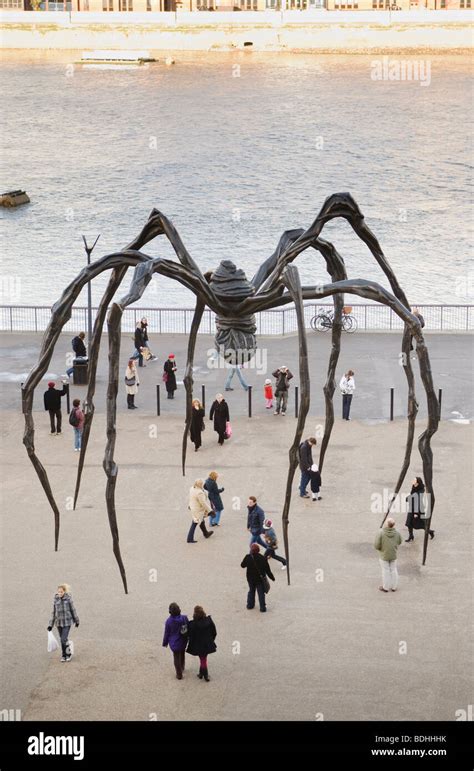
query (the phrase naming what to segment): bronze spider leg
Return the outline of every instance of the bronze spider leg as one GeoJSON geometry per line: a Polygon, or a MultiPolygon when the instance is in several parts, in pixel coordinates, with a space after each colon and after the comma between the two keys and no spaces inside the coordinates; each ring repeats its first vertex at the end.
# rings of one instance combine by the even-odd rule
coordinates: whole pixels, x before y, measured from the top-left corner
{"type": "MultiPolygon", "coordinates": [[[[158,272],[168,276],[173,275],[194,291],[198,291],[200,287],[188,269],[180,265],[156,258],[136,267],[128,294],[121,299],[119,303],[113,303],[108,319],[109,357],[109,370],[107,396],[107,441],[103,465],[107,477],[106,494],[106,501],[108,517],[112,536],[114,554],[118,564],[124,587],[125,593],[128,593],[126,574],[120,551],[115,498],[115,492],[118,470],[114,457],[116,437],[116,408],[118,388],[121,329],[121,321],[124,309],[129,305],[137,301],[143,294],[154,273],[158,272]]],[[[205,301],[198,299],[198,306],[201,310],[201,316],[205,301]]],[[[199,322],[194,330],[196,335],[199,322]]]]}
{"type": "Polygon", "coordinates": [[[34,441],[34,422],[32,411],[34,392],[36,387],[47,370],[53,354],[55,345],[64,326],[71,317],[72,306],[85,285],[96,276],[107,270],[135,264],[145,257],[139,253],[126,254],[119,252],[104,257],[89,266],[85,267],[64,291],[61,297],[52,308],[52,316],[44,335],[38,363],[32,368],[22,388],[22,409],[25,421],[23,443],[54,513],[55,527],[55,551],[58,547],[60,523],[60,513],[52,492],[46,470],[37,456],[34,441]]]}
{"type": "Polygon", "coordinates": [[[299,369],[301,393],[300,408],[293,443],[289,451],[289,467],[286,488],[285,501],[282,516],[282,524],[287,566],[287,581],[290,586],[289,542],[288,537],[289,511],[291,500],[292,486],[295,473],[298,466],[298,451],[310,404],[310,380],[309,375],[307,343],[301,285],[298,271],[295,266],[289,265],[284,270],[282,280],[288,290],[289,295],[295,304],[297,318],[299,338],[299,369]]]}
{"type": "MultiPolygon", "coordinates": [[[[302,300],[320,298],[345,292],[369,299],[389,306],[401,319],[409,330],[409,334],[416,339],[418,357],[421,377],[426,394],[428,410],[428,426],[418,439],[418,447],[422,460],[427,493],[431,503],[431,515],[426,524],[423,565],[426,561],[428,532],[435,501],[433,486],[431,438],[436,433],[438,426],[438,403],[434,389],[429,356],[418,319],[393,295],[375,282],[358,279],[350,279],[319,287],[302,287],[302,300]]],[[[282,295],[274,292],[267,295],[266,302],[259,302],[259,310],[265,310],[289,303],[293,300],[289,292],[282,295]]],[[[407,448],[409,463],[411,448],[407,448]]]]}
{"type": "Polygon", "coordinates": [[[186,392],[186,411],[185,426],[183,434],[182,447],[182,471],[184,477],[185,475],[185,470],[187,443],[192,417],[192,412],[193,372],[194,357],[197,334],[205,307],[204,301],[198,297],[189,336],[187,354],[187,359],[185,373],[183,380],[186,392]]]}
{"type": "MultiPolygon", "coordinates": [[[[285,265],[309,245],[316,248],[319,235],[326,222],[338,217],[346,219],[356,234],[368,247],[376,261],[388,279],[394,295],[406,308],[410,308],[408,301],[390,265],[386,259],[376,237],[366,224],[362,213],[352,196],[348,193],[338,193],[328,197],[310,228],[299,237],[289,242],[286,250],[281,249],[279,254],[275,253],[266,263],[266,276],[271,275],[264,288],[271,288],[285,265]]],[[[401,488],[407,472],[413,444],[416,419],[418,408],[415,390],[415,381],[410,358],[410,352],[412,337],[409,328],[405,325],[402,341],[402,362],[408,386],[408,405],[407,410],[408,424],[405,454],[401,470],[385,518],[389,514],[392,504],[401,488]]],[[[324,455],[329,440],[328,403],[326,401],[326,425],[321,449],[320,466],[324,459],[324,455]]],[[[337,363],[337,358],[330,363],[329,368],[337,363]]],[[[334,333],[332,354],[335,354],[334,341],[334,333]]],[[[338,280],[342,280],[342,276],[338,273],[338,280]]],[[[335,322],[337,311],[335,306],[335,322]]],[[[329,371],[327,385],[330,380],[329,371]]],[[[334,387],[330,386],[334,393],[334,387]]]]}
{"type": "MultiPolygon", "coordinates": [[[[53,511],[55,522],[55,551],[58,547],[60,520],[59,510],[55,501],[46,471],[36,454],[34,443],[34,421],[32,413],[34,390],[47,370],[52,357],[55,345],[63,327],[71,317],[72,307],[83,287],[94,278],[106,270],[120,270],[145,262],[153,262],[151,257],[133,249],[107,255],[83,269],[64,291],[61,297],[52,308],[52,316],[44,335],[38,363],[31,371],[22,389],[22,407],[25,420],[25,428],[23,442],[53,511]]],[[[163,259],[159,264],[159,271],[179,281],[196,293],[202,292],[213,299],[205,281],[194,275],[185,267],[163,259]]],[[[94,353],[98,357],[98,349],[94,353]]]]}
{"type": "MultiPolygon", "coordinates": [[[[84,406],[84,412],[85,416],[77,474],[73,508],[76,508],[80,487],[83,469],[94,413],[94,399],[98,360],[101,338],[107,310],[127,271],[127,266],[113,269],[105,294],[100,303],[94,326],[92,338],[89,350],[88,375],[88,388],[84,406]]],[[[168,238],[182,264],[189,264],[194,271],[194,264],[186,250],[176,230],[162,213],[157,210],[153,209],[147,222],[137,237],[126,247],[124,251],[140,249],[156,237],[164,234],[168,238]]]]}

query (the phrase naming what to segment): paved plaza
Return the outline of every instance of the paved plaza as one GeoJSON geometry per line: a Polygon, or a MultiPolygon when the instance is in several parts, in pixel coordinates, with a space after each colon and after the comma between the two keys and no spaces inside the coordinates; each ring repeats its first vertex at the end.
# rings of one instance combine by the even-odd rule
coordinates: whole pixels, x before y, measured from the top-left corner
{"type": "MultiPolygon", "coordinates": [[[[267,615],[245,609],[246,581],[240,563],[248,548],[245,507],[248,495],[254,494],[280,534],[288,455],[294,432],[293,401],[287,418],[272,416],[263,406],[263,373],[245,373],[254,388],[253,418],[246,417],[247,397],[234,377],[235,391],[228,395],[234,435],[221,449],[208,419],[199,454],[190,443],[186,477],[181,475],[180,460],[185,391],[181,385],[173,403],[162,397],[162,415],[156,416],[156,384],[161,382],[162,360],[173,351],[182,375],[187,338],[181,335],[151,338],[160,360],[140,371],[139,410],[127,412],[123,387],[119,391],[115,458],[118,464],[117,507],[121,547],[130,590],[125,596],[113,554],[104,498],[106,348],[100,361],[95,417],[77,510],[70,509],[78,460],[64,406],[64,436],[50,437],[48,416],[42,408],[43,382],[35,398],[36,450],[48,473],[62,516],[59,551],[54,553],[53,515],[22,444],[23,423],[18,384],[37,358],[41,335],[3,334],[1,417],[2,511],[2,709],[20,709],[23,720],[416,720],[455,720],[455,713],[472,703],[472,652],[469,620],[472,616],[472,425],[472,371],[466,367],[472,351],[472,335],[427,334],[436,388],[443,388],[443,419],[433,442],[436,502],[432,523],[437,536],[430,542],[426,567],[421,566],[422,537],[399,548],[400,589],[395,595],[379,593],[379,563],[372,544],[382,516],[372,509],[373,496],[393,488],[402,461],[406,433],[404,376],[398,364],[399,336],[374,333],[344,337],[338,377],[349,367],[357,372],[351,423],[340,421],[340,395],[336,392],[336,422],[323,473],[322,502],[299,499],[296,475],[290,519],[291,587],[275,562],[267,615]],[[176,681],[170,652],[160,646],[169,602],[177,601],[189,616],[195,604],[202,604],[218,626],[217,653],[209,657],[210,684],[196,679],[196,660],[188,655],[184,681],[176,681]],[[190,520],[186,497],[193,480],[217,469],[225,507],[220,526],[207,542],[198,531],[196,546],[185,543],[190,520]],[[54,591],[59,582],[69,582],[81,623],[72,633],[77,652],[69,665],[60,664],[58,655],[46,653],[46,632],[54,591]],[[395,422],[388,422],[389,388],[395,386],[395,422]]],[[[309,340],[313,399],[304,435],[312,435],[323,421],[322,389],[330,343],[326,337],[312,335],[309,340]]],[[[298,379],[296,337],[261,339],[270,372],[280,364],[288,365],[298,379]]],[[[223,388],[224,373],[205,367],[212,338],[199,337],[196,355],[196,385],[207,384],[207,413],[212,395],[223,388]]],[[[71,335],[62,335],[45,380],[63,372],[71,335]]],[[[423,473],[416,447],[404,487],[406,496],[412,477],[423,473]]],[[[425,428],[423,392],[418,381],[420,412],[416,435],[425,428]]],[[[131,348],[130,336],[123,335],[122,370],[131,348]]],[[[406,539],[405,514],[394,514],[402,536],[406,539]]],[[[84,397],[86,388],[71,386],[71,397],[84,397]]]]}

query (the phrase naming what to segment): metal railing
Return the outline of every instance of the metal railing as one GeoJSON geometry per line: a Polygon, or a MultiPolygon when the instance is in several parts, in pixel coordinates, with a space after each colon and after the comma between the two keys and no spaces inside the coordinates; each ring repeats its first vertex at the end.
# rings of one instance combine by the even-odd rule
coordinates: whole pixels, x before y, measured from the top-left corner
{"type": "MultiPolygon", "coordinates": [[[[122,331],[133,333],[137,321],[144,316],[148,318],[149,329],[152,334],[189,334],[194,312],[193,308],[155,308],[131,307],[124,310],[122,322],[122,331]]],[[[417,305],[425,320],[425,331],[465,331],[474,330],[474,305],[469,305],[417,305]]],[[[45,330],[51,318],[51,308],[47,306],[25,306],[3,305],[0,309],[0,332],[41,332],[45,330]]],[[[403,330],[403,324],[399,317],[387,306],[374,304],[353,304],[352,315],[356,318],[359,331],[396,330],[403,330]]],[[[293,305],[285,308],[261,312],[256,317],[257,335],[283,335],[297,332],[296,312],[293,305]]],[[[81,330],[87,330],[87,307],[74,307],[70,319],[62,330],[67,333],[76,333],[81,330]]],[[[331,303],[305,303],[305,322],[308,329],[312,317],[321,311],[334,308],[331,303]]],[[[215,314],[206,308],[199,331],[202,334],[215,334],[215,314]]],[[[93,321],[98,308],[92,308],[93,321]]],[[[104,332],[108,329],[105,323],[104,332]]]]}

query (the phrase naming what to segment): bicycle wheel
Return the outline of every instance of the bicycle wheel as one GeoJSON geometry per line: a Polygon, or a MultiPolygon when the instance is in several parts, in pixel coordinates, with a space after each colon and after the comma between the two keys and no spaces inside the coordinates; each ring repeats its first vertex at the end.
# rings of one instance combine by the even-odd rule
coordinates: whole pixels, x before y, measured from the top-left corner
{"type": "Polygon", "coordinates": [[[350,316],[349,315],[344,317],[343,323],[343,327],[347,333],[353,333],[357,330],[358,326],[357,321],[354,316],[350,316]],[[346,327],[345,322],[347,322],[347,326],[346,327]]]}
{"type": "Polygon", "coordinates": [[[316,324],[318,316],[316,315],[312,317],[310,321],[310,327],[315,331],[317,331],[317,326],[316,324]]]}
{"type": "Polygon", "coordinates": [[[320,314],[315,317],[315,327],[317,331],[323,332],[327,332],[332,326],[332,321],[330,317],[325,314],[320,314]]]}

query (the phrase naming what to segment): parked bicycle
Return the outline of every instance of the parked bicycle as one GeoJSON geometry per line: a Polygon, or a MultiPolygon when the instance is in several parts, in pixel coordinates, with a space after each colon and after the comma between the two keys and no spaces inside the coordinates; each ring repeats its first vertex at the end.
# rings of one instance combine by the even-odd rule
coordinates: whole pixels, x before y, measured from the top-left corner
{"type": "MultiPolygon", "coordinates": [[[[311,319],[310,324],[311,328],[315,331],[326,332],[332,329],[334,321],[334,311],[330,309],[321,311],[311,319]]],[[[348,333],[352,333],[356,331],[358,326],[356,318],[352,315],[352,306],[343,306],[342,325],[342,330],[348,333]]]]}

